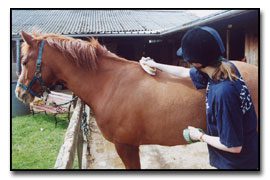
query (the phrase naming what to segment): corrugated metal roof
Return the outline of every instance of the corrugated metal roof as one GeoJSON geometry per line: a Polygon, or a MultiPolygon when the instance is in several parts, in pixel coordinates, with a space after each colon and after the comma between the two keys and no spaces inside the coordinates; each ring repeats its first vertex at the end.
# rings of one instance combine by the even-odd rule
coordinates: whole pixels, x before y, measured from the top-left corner
{"type": "Polygon", "coordinates": [[[18,36],[21,31],[32,32],[53,33],[67,35],[73,35],[88,34],[92,35],[101,34],[107,35],[122,34],[130,35],[137,34],[158,34],[183,25],[198,19],[198,17],[184,10],[12,10],[12,36],[18,36]]]}

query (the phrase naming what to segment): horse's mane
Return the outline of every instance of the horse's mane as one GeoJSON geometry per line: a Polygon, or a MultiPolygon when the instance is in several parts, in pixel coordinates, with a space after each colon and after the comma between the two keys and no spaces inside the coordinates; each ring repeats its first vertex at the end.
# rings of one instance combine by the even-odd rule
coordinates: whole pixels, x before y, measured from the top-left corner
{"type": "Polygon", "coordinates": [[[94,70],[97,69],[97,64],[98,56],[104,55],[108,53],[109,51],[103,46],[99,44],[98,40],[92,38],[88,41],[86,41],[79,39],[75,39],[70,37],[66,37],[54,34],[46,34],[48,35],[38,36],[37,35],[36,39],[39,40],[45,39],[49,46],[50,46],[54,48],[63,53],[67,58],[68,59],[80,67],[94,70]]]}

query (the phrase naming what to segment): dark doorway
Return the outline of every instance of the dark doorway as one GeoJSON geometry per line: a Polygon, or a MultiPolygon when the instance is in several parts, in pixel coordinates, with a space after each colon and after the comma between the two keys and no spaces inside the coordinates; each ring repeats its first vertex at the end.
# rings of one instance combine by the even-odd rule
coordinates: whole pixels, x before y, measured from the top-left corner
{"type": "Polygon", "coordinates": [[[117,55],[118,55],[129,60],[133,60],[135,59],[135,55],[134,44],[129,43],[131,42],[126,43],[122,43],[122,42],[118,44],[117,47],[117,55]]]}

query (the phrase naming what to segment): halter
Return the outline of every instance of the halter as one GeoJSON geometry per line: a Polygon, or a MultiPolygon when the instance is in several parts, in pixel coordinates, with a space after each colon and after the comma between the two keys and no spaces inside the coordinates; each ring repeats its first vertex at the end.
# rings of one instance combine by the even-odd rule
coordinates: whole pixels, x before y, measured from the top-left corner
{"type": "Polygon", "coordinates": [[[36,69],[35,74],[28,86],[22,83],[18,82],[18,84],[17,85],[26,91],[27,91],[33,96],[40,97],[42,96],[38,94],[40,93],[34,92],[36,91],[31,90],[32,86],[34,85],[37,80],[42,88],[43,92],[45,91],[49,93],[50,93],[49,89],[45,86],[45,83],[42,78],[41,73],[41,69],[42,57],[43,49],[46,41],[42,40],[39,48],[37,61],[36,64],[36,69]]]}

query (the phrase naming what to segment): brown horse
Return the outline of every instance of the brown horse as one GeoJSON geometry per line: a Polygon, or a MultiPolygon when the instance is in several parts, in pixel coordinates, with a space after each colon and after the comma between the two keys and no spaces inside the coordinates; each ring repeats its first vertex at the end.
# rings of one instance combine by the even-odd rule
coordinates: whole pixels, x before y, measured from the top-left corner
{"type": "MultiPolygon", "coordinates": [[[[156,144],[168,146],[181,145],[186,143],[182,136],[182,130],[189,125],[204,128],[206,127],[205,116],[205,91],[197,91],[189,78],[177,78],[165,72],[158,71],[156,76],[151,76],[144,72],[138,63],[121,58],[110,52],[93,39],[89,42],[61,36],[54,35],[32,36],[26,33],[22,32],[22,37],[25,41],[22,47],[22,53],[23,57],[22,61],[23,67],[18,82],[28,86],[35,73],[38,52],[42,39],[45,43],[42,56],[41,76],[46,86],[51,85],[56,82],[61,81],[71,90],[90,106],[94,113],[98,125],[104,137],[109,141],[115,144],[116,149],[126,168],[140,168],[139,145],[156,144]]],[[[255,66],[240,62],[235,63],[243,76],[251,92],[254,103],[257,111],[257,107],[258,93],[257,95],[258,83],[257,78],[258,70],[255,66]]],[[[16,91],[17,97],[25,103],[30,103],[34,98],[30,93],[17,85],[16,91]]],[[[36,92],[43,91],[38,82],[34,84],[31,89],[36,92]]]]}

